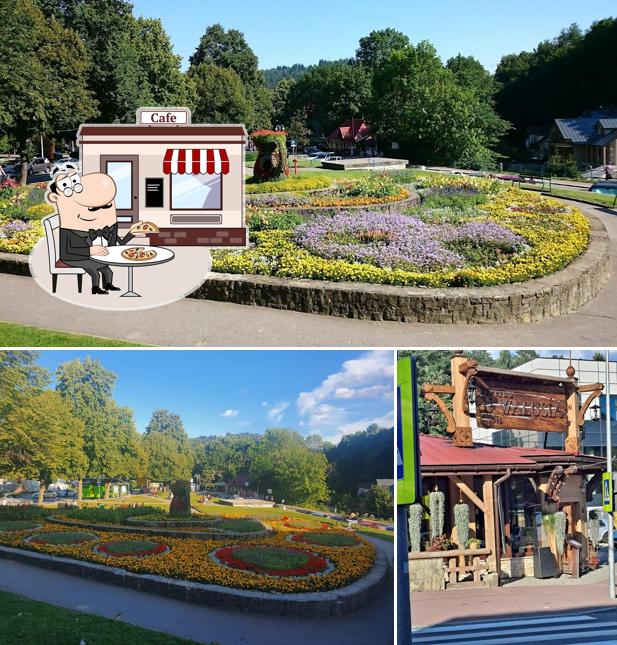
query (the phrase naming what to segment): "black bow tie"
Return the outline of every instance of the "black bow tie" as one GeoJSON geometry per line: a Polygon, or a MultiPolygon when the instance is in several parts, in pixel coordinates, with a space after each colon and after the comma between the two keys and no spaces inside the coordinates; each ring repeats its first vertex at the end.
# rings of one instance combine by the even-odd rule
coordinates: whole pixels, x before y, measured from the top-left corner
{"type": "Polygon", "coordinates": [[[109,241],[111,231],[109,226],[106,226],[102,229],[89,229],[89,238],[91,242],[98,237],[102,237],[109,241]]]}

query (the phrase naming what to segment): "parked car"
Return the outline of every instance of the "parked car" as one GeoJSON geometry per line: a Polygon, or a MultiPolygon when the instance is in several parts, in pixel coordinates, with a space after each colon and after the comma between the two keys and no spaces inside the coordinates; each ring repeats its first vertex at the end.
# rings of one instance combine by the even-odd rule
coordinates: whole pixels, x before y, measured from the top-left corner
{"type": "Polygon", "coordinates": [[[309,159],[314,160],[328,160],[332,155],[332,153],[328,152],[318,152],[309,156],[309,159]]]}
{"type": "Polygon", "coordinates": [[[30,163],[28,168],[28,172],[32,174],[45,174],[50,171],[51,165],[47,158],[39,157],[34,157],[30,163]]]}
{"type": "Polygon", "coordinates": [[[612,195],[617,195],[617,180],[601,180],[596,182],[590,187],[589,191],[600,193],[612,195]]]}
{"type": "Polygon", "coordinates": [[[63,158],[56,160],[53,165],[51,171],[53,175],[57,172],[65,172],[68,170],[80,170],[80,165],[79,160],[75,159],[71,157],[63,157],[63,158]]]}
{"type": "Polygon", "coordinates": [[[20,177],[20,170],[17,166],[10,164],[0,165],[0,180],[7,178],[15,181],[19,181],[20,177]]]}

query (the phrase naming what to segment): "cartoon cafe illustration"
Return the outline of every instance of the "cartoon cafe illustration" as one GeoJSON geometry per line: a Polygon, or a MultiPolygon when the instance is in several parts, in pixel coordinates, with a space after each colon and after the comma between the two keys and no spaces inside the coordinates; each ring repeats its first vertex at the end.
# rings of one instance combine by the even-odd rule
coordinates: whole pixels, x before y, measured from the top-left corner
{"type": "Polygon", "coordinates": [[[82,124],[78,132],[82,173],[103,172],[113,177],[117,187],[116,204],[119,228],[126,229],[139,220],[151,222],[158,227],[159,233],[149,233],[150,244],[157,246],[200,246],[215,247],[246,246],[247,240],[244,212],[244,151],[247,135],[244,125],[192,125],[190,111],[186,108],[142,108],[137,111],[137,124],[82,124]]]}

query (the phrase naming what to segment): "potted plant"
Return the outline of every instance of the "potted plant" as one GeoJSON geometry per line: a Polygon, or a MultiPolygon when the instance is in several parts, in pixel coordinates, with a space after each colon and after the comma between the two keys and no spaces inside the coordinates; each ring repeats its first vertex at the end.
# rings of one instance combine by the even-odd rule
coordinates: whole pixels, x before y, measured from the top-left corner
{"type": "Polygon", "coordinates": [[[469,538],[466,542],[465,544],[466,548],[474,550],[481,548],[482,542],[480,539],[476,538],[469,538]]]}
{"type": "Polygon", "coordinates": [[[429,496],[430,524],[430,536],[431,540],[442,536],[444,527],[445,513],[445,496],[443,492],[439,491],[432,491],[429,496]]]}
{"type": "Polygon", "coordinates": [[[456,549],[456,544],[452,541],[445,535],[441,535],[437,537],[432,539],[430,543],[426,548],[426,551],[434,552],[435,551],[444,551],[456,549]]]}
{"type": "Polygon", "coordinates": [[[422,506],[419,504],[412,504],[409,509],[408,529],[410,544],[410,550],[413,552],[419,552],[421,549],[421,530],[423,510],[422,506]]]}

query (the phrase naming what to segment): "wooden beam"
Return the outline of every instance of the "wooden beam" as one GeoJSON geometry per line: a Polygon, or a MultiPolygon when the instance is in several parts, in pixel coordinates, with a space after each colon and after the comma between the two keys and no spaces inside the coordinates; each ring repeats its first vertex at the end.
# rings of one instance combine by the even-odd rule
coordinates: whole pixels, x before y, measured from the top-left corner
{"type": "Polygon", "coordinates": [[[466,495],[470,501],[486,515],[486,506],[483,500],[479,498],[469,486],[457,476],[449,477],[453,481],[460,491],[466,495]]]}
{"type": "Polygon", "coordinates": [[[454,394],[455,391],[452,385],[429,384],[425,384],[420,388],[423,394],[429,393],[448,394],[454,394]]]}
{"type": "Polygon", "coordinates": [[[578,425],[580,426],[584,425],[585,419],[585,415],[592,401],[599,397],[601,394],[603,386],[601,385],[599,389],[591,390],[591,394],[587,398],[584,403],[581,407],[578,413],[578,425]]]}
{"type": "Polygon", "coordinates": [[[483,478],[483,499],[486,510],[484,514],[484,523],[485,547],[491,551],[491,555],[487,559],[488,570],[491,572],[497,571],[497,559],[499,556],[497,541],[497,537],[495,531],[494,505],[493,484],[493,479],[491,475],[485,475],[483,478]]]}

